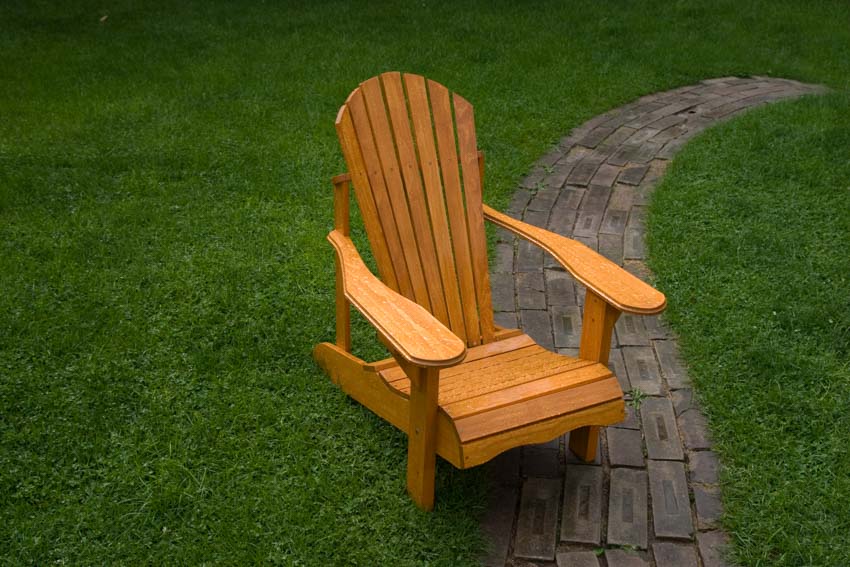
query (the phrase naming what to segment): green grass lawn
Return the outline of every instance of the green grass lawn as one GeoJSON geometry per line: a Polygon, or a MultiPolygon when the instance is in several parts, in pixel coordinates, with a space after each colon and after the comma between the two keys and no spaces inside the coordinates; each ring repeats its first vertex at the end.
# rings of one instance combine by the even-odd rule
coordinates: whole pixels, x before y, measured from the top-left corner
{"type": "MultiPolygon", "coordinates": [[[[518,3],[469,2],[321,3],[304,7],[255,2],[5,2],[0,7],[0,495],[0,561],[11,563],[115,563],[472,564],[482,545],[476,526],[486,490],[480,473],[439,466],[436,511],[420,513],[404,495],[405,437],[339,393],[309,359],[313,344],[333,337],[333,261],[324,236],[332,225],[330,176],[344,169],[332,125],[338,106],[360,81],[388,69],[418,72],[446,84],[475,104],[480,146],[488,153],[485,201],[503,207],[517,179],[553,142],[586,119],[648,93],[729,74],[769,74],[828,84],[843,94],[850,88],[850,8],[845,2],[726,2],[518,3]]],[[[846,324],[846,312],[818,314],[828,299],[829,248],[795,260],[828,270],[811,277],[822,298],[801,314],[776,302],[773,319],[747,315],[747,320],[805,335],[803,357],[821,353],[822,380],[804,379],[812,393],[783,391],[796,384],[785,369],[768,389],[745,388],[752,375],[731,370],[729,392],[718,391],[707,364],[727,361],[692,346],[715,325],[699,328],[675,302],[686,301],[660,252],[657,264],[729,467],[725,477],[729,520],[740,558],[765,564],[847,562],[847,515],[837,508],[850,499],[845,467],[839,469],[837,434],[847,430],[840,357],[830,363],[829,325],[846,324]],[[731,391],[747,391],[796,419],[786,424],[754,402],[724,408],[731,391]],[[752,446],[749,432],[775,426],[771,446],[752,446]],[[821,325],[813,336],[795,320],[821,325]],[[778,496],[761,490],[780,478],[778,496]]],[[[817,106],[789,106],[804,117],[786,124],[774,115],[764,126],[807,141],[806,191],[829,196],[846,164],[846,139],[819,143],[806,114],[846,125],[846,96],[835,95],[817,106]]],[[[762,343],[754,359],[759,376],[778,365],[786,340],[762,343]]],[[[806,198],[794,210],[811,233],[828,230],[806,198]]],[[[684,186],[709,176],[696,158],[673,170],[684,186]]],[[[734,122],[710,139],[746,145],[750,139],[734,122]]],[[[359,324],[355,339],[364,355],[377,353],[367,326],[359,324]]],[[[774,267],[791,286],[790,262],[774,267]]],[[[729,177],[740,162],[721,162],[729,177]]],[[[709,343],[729,351],[727,338],[709,343]]]]}
{"type": "Polygon", "coordinates": [[[722,479],[727,510],[726,525],[736,535],[741,562],[748,564],[850,565],[850,283],[850,95],[846,92],[760,109],[697,138],[679,155],[654,197],[650,222],[652,265],[669,300],[668,316],[682,335],[683,349],[710,420],[725,467],[722,479]]]}

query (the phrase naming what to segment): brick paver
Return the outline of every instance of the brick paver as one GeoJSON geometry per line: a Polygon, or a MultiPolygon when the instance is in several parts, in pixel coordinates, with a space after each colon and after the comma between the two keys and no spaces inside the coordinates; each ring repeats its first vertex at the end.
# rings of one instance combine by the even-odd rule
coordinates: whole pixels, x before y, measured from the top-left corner
{"type": "MultiPolygon", "coordinates": [[[[679,357],[677,340],[660,318],[623,315],[617,323],[609,362],[628,398],[627,419],[600,434],[600,449],[595,463],[583,464],[567,450],[567,435],[545,444],[515,449],[489,464],[496,491],[484,520],[484,531],[492,541],[485,565],[684,565],[722,566],[728,537],[719,529],[722,510],[717,473],[719,466],[705,418],[694,401],[687,370],[679,357]],[[599,547],[606,549],[597,561],[599,547]]],[[[506,212],[514,217],[583,242],[644,280],[652,276],[645,264],[645,217],[649,197],[670,160],[691,137],[713,124],[772,101],[825,92],[823,87],[769,77],[726,77],[647,96],[595,118],[576,129],[538,162],[516,191],[506,212]]],[[[574,357],[577,353],[584,291],[548,254],[499,228],[491,281],[497,323],[511,327],[520,325],[543,346],[574,357]]]]}

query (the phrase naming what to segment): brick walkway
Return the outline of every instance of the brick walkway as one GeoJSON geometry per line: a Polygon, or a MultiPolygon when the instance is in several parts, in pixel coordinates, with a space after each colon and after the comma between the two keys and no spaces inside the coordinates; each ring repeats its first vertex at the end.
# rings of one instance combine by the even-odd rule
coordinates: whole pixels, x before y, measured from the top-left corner
{"type": "MultiPolygon", "coordinates": [[[[718,485],[718,460],[712,451],[705,418],[693,402],[688,375],[679,360],[676,339],[659,318],[624,315],[618,320],[610,360],[625,392],[641,390],[641,404],[629,403],[627,421],[602,431],[600,455],[593,464],[581,464],[566,449],[566,438],[506,452],[488,465],[495,486],[483,526],[492,543],[486,565],[631,566],[722,566],[720,551],[727,536],[717,528],[722,511],[718,485]],[[593,552],[604,547],[602,556],[593,552]]],[[[515,193],[508,214],[581,241],[645,280],[646,276],[644,235],[647,198],[671,159],[689,138],[712,124],[768,102],[824,91],[819,87],[781,79],[729,77],[652,95],[588,121],[560,142],[559,146],[540,160],[515,193]]],[[[505,231],[499,233],[497,260],[492,271],[493,299],[499,325],[520,326],[544,347],[577,356],[583,291],[551,258],[525,241],[516,241],[505,231]]]]}

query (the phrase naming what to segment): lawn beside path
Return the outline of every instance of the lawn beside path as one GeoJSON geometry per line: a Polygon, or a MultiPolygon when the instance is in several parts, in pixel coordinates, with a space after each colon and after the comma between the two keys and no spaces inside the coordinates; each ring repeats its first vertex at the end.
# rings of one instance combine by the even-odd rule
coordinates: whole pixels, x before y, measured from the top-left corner
{"type": "MultiPolygon", "coordinates": [[[[559,138],[586,119],[647,94],[719,76],[763,74],[829,85],[837,94],[755,112],[691,142],[660,188],[652,220],[652,259],[726,464],[723,490],[736,556],[747,564],[850,564],[847,470],[847,328],[846,211],[850,46],[850,6],[838,1],[802,7],[795,2],[634,3],[602,8],[596,3],[320,3],[310,4],[120,2],[8,3],[0,6],[0,423],[0,560],[13,564],[92,563],[474,564],[482,545],[477,523],[487,489],[480,471],[438,466],[437,507],[431,515],[418,511],[404,493],[405,437],[340,393],[309,359],[313,344],[333,337],[333,259],[324,237],[332,224],[330,177],[344,168],[332,124],[339,105],[359,82],[387,69],[420,73],[449,86],[475,105],[479,145],[487,154],[486,203],[504,208],[518,180],[559,138]],[[729,259],[731,274],[715,269],[721,258],[729,259]],[[684,235],[701,246],[673,246],[684,235]]],[[[354,331],[359,355],[378,356],[371,329],[360,321],[354,331]]]]}

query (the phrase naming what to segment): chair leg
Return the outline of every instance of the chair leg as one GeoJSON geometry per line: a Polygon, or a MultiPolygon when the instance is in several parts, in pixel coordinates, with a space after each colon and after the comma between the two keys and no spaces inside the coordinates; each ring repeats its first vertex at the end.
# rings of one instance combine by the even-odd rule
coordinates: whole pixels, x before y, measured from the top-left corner
{"type": "Polygon", "coordinates": [[[595,459],[599,440],[599,426],[587,426],[571,431],[569,439],[569,447],[575,455],[585,462],[590,462],[595,459]]]}
{"type": "Polygon", "coordinates": [[[434,498],[436,455],[438,370],[412,367],[408,373],[411,380],[410,403],[410,420],[408,435],[407,489],[417,506],[425,510],[433,509],[434,498]]]}

